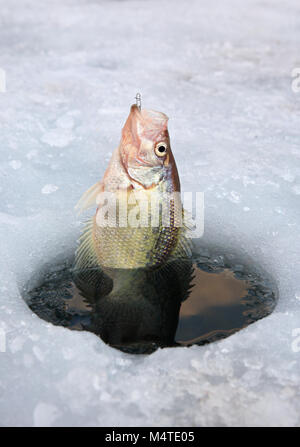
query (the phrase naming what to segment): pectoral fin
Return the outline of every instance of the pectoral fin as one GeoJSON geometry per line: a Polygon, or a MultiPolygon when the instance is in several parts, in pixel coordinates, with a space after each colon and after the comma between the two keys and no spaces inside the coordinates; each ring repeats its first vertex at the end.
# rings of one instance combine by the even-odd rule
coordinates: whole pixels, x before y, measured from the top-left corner
{"type": "Polygon", "coordinates": [[[79,214],[91,207],[96,205],[96,199],[99,193],[103,192],[103,186],[102,182],[98,182],[92,186],[84,193],[75,207],[79,214]]]}

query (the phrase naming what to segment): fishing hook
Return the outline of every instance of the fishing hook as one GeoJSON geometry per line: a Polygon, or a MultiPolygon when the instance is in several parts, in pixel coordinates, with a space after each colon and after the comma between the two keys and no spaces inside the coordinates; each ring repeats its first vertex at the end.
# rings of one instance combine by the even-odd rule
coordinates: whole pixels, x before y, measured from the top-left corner
{"type": "Polygon", "coordinates": [[[135,98],[136,100],[136,104],[140,111],[141,109],[141,94],[139,93],[137,93],[135,98]]]}

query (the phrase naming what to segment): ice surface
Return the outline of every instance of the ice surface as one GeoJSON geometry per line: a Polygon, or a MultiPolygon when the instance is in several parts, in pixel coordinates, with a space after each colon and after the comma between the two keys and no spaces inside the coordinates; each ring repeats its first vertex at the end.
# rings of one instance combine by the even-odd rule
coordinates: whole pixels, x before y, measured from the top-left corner
{"type": "Polygon", "coordinates": [[[0,419],[2,425],[210,425],[300,425],[300,263],[299,259],[300,187],[300,95],[291,90],[291,70],[299,65],[299,0],[278,1],[243,1],[177,2],[169,0],[113,1],[54,0],[50,2],[0,0],[0,67],[6,71],[6,93],[0,93],[0,227],[1,247],[0,270],[0,419]],[[101,177],[112,151],[119,141],[121,128],[137,90],[143,94],[143,106],[163,111],[170,117],[170,133],[184,191],[205,191],[205,231],[203,243],[252,260],[275,278],[281,299],[273,314],[225,340],[207,346],[160,350],[150,356],[130,356],[110,348],[94,335],[52,326],[31,313],[19,294],[26,282],[43,269],[48,269],[74,252],[80,227],[73,208],[81,193],[101,177]]]}

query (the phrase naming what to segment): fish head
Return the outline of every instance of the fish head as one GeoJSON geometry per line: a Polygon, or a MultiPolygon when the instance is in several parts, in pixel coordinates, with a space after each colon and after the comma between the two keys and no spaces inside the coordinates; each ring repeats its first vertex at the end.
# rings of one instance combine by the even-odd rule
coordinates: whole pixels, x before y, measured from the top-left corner
{"type": "Polygon", "coordinates": [[[136,105],[132,105],[129,115],[122,131],[122,137],[120,147],[120,152],[122,163],[130,178],[146,189],[157,184],[162,180],[167,181],[170,190],[179,191],[179,179],[176,164],[171,149],[168,128],[168,117],[163,113],[151,110],[144,109],[140,110],[136,105]]]}

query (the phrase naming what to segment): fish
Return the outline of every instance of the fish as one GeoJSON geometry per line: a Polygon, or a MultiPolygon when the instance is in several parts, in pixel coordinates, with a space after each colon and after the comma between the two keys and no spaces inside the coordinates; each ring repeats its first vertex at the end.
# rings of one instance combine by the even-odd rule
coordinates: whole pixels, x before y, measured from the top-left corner
{"type": "Polygon", "coordinates": [[[164,113],[152,110],[142,109],[135,104],[130,107],[129,115],[122,130],[120,143],[113,153],[102,179],[96,183],[83,194],[76,207],[80,213],[93,206],[97,208],[94,216],[88,220],[81,236],[75,259],[75,271],[89,271],[97,268],[108,269],[133,269],[156,268],[172,260],[191,256],[191,242],[187,235],[187,228],[184,222],[184,215],[180,195],[180,180],[175,160],[171,148],[168,126],[168,117],[164,113]]]}

